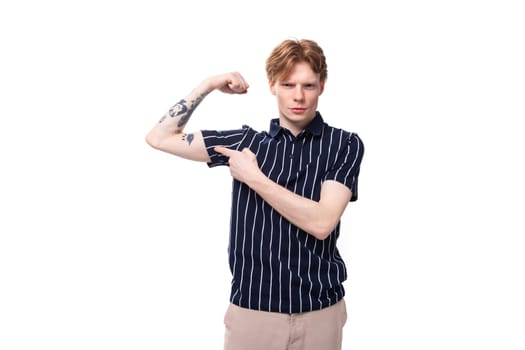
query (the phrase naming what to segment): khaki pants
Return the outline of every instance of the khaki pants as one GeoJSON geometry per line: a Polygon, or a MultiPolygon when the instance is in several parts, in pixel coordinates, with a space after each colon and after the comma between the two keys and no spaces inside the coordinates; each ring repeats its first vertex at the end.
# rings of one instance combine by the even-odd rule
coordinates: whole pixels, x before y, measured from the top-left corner
{"type": "Polygon", "coordinates": [[[342,330],[347,318],[346,307],[344,299],[336,304],[321,310],[296,314],[285,314],[251,310],[243,308],[230,304],[224,317],[225,333],[224,350],[340,350],[342,345],[342,330]]]}

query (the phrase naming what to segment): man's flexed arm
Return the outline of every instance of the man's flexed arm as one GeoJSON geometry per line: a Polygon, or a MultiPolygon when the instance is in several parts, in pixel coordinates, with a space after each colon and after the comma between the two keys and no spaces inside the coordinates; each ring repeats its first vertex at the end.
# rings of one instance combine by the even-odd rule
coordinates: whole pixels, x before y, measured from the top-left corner
{"type": "Polygon", "coordinates": [[[185,133],[184,129],[194,111],[205,97],[214,90],[219,90],[225,93],[232,94],[243,94],[247,92],[248,86],[244,79],[239,73],[234,72],[210,77],[201,82],[190,94],[171,107],[155,126],[151,130],[146,136],[146,140],[149,145],[156,149],[176,155],[185,158],[198,161],[209,161],[209,157],[206,151],[201,132],[185,133]]]}

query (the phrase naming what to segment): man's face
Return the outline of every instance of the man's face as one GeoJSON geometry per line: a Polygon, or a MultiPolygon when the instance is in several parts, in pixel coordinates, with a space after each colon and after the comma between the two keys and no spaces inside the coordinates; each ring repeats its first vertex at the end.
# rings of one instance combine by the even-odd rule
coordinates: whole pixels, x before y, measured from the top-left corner
{"type": "Polygon", "coordinates": [[[296,135],[308,125],[315,116],[317,109],[319,96],[322,94],[324,87],[324,82],[320,82],[320,76],[312,70],[309,64],[305,62],[301,62],[296,64],[289,75],[285,78],[277,80],[275,83],[270,83],[270,89],[277,99],[281,126],[286,128],[296,135]]]}

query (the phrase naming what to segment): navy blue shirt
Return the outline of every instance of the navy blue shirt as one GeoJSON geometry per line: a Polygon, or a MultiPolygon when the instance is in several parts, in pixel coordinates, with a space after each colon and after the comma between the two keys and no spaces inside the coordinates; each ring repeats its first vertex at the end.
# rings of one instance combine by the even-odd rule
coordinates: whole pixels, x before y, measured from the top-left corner
{"type": "MultiPolygon", "coordinates": [[[[234,179],[233,183],[229,248],[229,263],[232,274],[230,301],[241,307],[258,310],[287,313],[296,313],[317,310],[337,303],[346,294],[342,284],[348,278],[345,264],[336,246],[340,230],[340,222],[326,240],[319,240],[291,223],[271,207],[248,186],[234,179]]],[[[204,141],[211,160],[208,166],[228,165],[228,158],[214,151],[214,146],[221,146],[240,151],[247,147],[256,155],[259,166],[263,173],[275,182],[304,197],[318,201],[322,183],[327,180],[335,180],[347,186],[352,192],[351,202],[358,199],[358,177],[364,149],[362,141],[357,134],[332,127],[324,122],[318,111],[308,127],[295,137],[286,129],[280,126],[277,118],[271,121],[269,132],[258,132],[247,126],[234,130],[222,131],[202,130],[204,141]]]]}

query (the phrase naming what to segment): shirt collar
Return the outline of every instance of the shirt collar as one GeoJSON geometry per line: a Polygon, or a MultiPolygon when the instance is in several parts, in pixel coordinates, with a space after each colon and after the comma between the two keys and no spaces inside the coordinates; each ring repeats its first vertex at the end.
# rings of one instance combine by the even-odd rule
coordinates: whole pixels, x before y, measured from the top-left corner
{"type": "MultiPolygon", "coordinates": [[[[321,134],[324,121],[320,113],[321,112],[316,112],[314,119],[306,126],[304,130],[310,133],[315,136],[319,136],[321,134]]],[[[282,130],[283,132],[285,128],[281,127],[278,118],[276,118],[271,120],[270,124],[269,135],[273,138],[277,137],[282,130]]]]}

